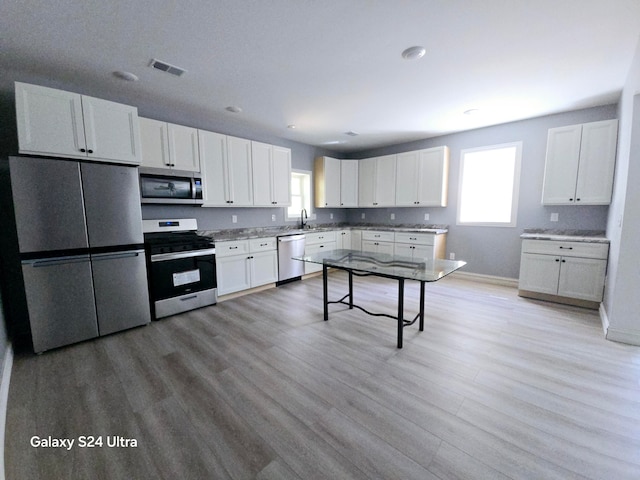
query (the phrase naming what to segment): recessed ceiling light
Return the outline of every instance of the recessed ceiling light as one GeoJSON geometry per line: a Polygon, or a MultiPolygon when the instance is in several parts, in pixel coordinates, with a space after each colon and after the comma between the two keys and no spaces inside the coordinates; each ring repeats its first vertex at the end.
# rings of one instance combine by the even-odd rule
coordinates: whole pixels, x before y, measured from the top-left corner
{"type": "Polygon", "coordinates": [[[290,124],[286,126],[288,127],[286,128],[291,129],[296,129],[296,125],[294,124],[290,124]]]}
{"type": "Polygon", "coordinates": [[[229,106],[225,108],[227,109],[226,110],[233,113],[241,113],[242,111],[242,109],[240,107],[236,106],[229,106]]]}
{"type": "Polygon", "coordinates": [[[480,110],[476,108],[471,108],[473,109],[469,109],[463,112],[464,115],[472,115],[477,114],[480,110]]]}
{"type": "Polygon", "coordinates": [[[407,60],[416,60],[421,58],[425,55],[426,51],[425,47],[419,46],[415,46],[405,49],[402,53],[402,57],[407,60]]]}
{"type": "Polygon", "coordinates": [[[352,131],[349,131],[344,133],[347,135],[352,136],[356,136],[360,135],[356,132],[352,131]]]}
{"type": "Polygon", "coordinates": [[[127,81],[138,81],[139,77],[134,74],[130,72],[122,71],[117,71],[113,72],[113,75],[120,79],[127,81]]]}

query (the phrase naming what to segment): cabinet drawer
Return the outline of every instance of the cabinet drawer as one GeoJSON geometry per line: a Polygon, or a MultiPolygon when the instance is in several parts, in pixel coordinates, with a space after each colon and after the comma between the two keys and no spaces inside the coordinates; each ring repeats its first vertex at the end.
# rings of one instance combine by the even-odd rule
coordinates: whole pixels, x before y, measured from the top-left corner
{"type": "Polygon", "coordinates": [[[569,242],[550,240],[523,240],[522,245],[522,253],[533,253],[577,257],[603,259],[607,259],[608,253],[609,245],[605,243],[569,242]]]}
{"type": "Polygon", "coordinates": [[[393,242],[395,241],[394,236],[394,232],[382,231],[364,230],[362,233],[362,241],[374,241],[393,242]]]}
{"type": "Polygon", "coordinates": [[[264,238],[251,239],[249,242],[250,250],[252,253],[264,251],[276,250],[277,248],[276,237],[268,237],[264,238]]]}
{"type": "Polygon", "coordinates": [[[305,244],[309,245],[310,244],[317,244],[331,242],[336,242],[336,231],[322,231],[324,232],[305,233],[305,244]]]}
{"type": "Polygon", "coordinates": [[[434,234],[421,233],[399,232],[395,232],[395,242],[400,243],[406,243],[416,245],[434,245],[434,234]]]}
{"type": "Polygon", "coordinates": [[[249,240],[242,240],[240,241],[218,242],[215,243],[216,253],[216,257],[224,257],[228,256],[245,254],[249,253],[249,240]]]}

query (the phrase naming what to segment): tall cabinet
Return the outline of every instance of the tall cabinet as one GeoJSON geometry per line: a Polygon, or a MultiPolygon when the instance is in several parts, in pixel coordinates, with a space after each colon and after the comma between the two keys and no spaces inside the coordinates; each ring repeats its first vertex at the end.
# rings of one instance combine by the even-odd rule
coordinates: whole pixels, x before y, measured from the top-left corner
{"type": "Polygon", "coordinates": [[[611,200],[614,173],[617,138],[617,120],[601,121],[549,129],[546,158],[542,203],[546,205],[608,205],[611,200]]]}

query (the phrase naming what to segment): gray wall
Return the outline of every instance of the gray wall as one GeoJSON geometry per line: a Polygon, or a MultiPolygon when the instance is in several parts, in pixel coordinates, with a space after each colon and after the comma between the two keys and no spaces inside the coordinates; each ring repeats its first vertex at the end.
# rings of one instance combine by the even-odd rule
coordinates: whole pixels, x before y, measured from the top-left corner
{"type": "Polygon", "coordinates": [[[537,118],[469,131],[359,153],[351,158],[363,158],[445,145],[450,147],[450,167],[448,207],[422,208],[354,209],[349,212],[348,219],[353,222],[432,224],[448,224],[447,253],[454,252],[457,258],[468,261],[465,271],[476,273],[516,279],[519,274],[520,244],[519,236],[525,228],[592,229],[605,231],[608,211],[608,206],[563,206],[545,207],[541,203],[547,136],[548,129],[559,126],[616,118],[616,106],[610,105],[537,118]],[[460,158],[460,150],[470,148],[512,142],[523,141],[521,177],[517,222],[516,228],[460,226],[456,225],[456,219],[460,158]],[[559,214],[559,222],[550,222],[550,215],[553,211],[559,214]],[[429,221],[424,220],[424,213],[429,213],[429,221]],[[395,220],[390,220],[390,213],[395,213],[395,220]],[[366,216],[365,220],[360,219],[363,212],[366,216]]]}
{"type": "Polygon", "coordinates": [[[619,139],[614,193],[607,228],[607,234],[611,241],[609,267],[605,289],[604,310],[609,322],[607,338],[634,344],[640,346],[640,297],[638,293],[640,286],[640,264],[637,247],[640,236],[640,152],[640,85],[640,41],[637,46],[635,56],[619,103],[619,139]]]}

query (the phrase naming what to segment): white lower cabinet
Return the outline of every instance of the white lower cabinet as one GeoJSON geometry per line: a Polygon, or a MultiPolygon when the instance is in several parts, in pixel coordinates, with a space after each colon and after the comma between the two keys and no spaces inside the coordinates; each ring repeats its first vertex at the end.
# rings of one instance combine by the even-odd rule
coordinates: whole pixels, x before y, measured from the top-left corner
{"type": "Polygon", "coordinates": [[[604,243],[570,242],[565,242],[542,240],[524,240],[522,246],[519,285],[519,295],[536,298],[536,293],[551,296],[551,300],[570,302],[566,300],[572,299],[598,303],[602,302],[608,255],[608,244],[604,243]]]}
{"type": "Polygon", "coordinates": [[[394,251],[394,232],[384,231],[366,230],[362,232],[362,252],[372,252],[393,255],[394,251]]]}
{"type": "Polygon", "coordinates": [[[278,276],[277,245],[275,236],[248,240],[221,242],[216,242],[216,263],[218,294],[224,295],[275,282],[278,276]]]}
{"type": "MultiPolygon", "coordinates": [[[[325,251],[331,251],[337,249],[336,232],[334,231],[324,231],[320,232],[307,233],[305,236],[305,255],[310,255],[325,251]]],[[[304,267],[304,274],[307,274],[322,271],[322,265],[309,263],[305,262],[304,267]]]]}
{"type": "Polygon", "coordinates": [[[351,230],[340,230],[336,232],[336,249],[352,249],[352,234],[351,230]]]}

